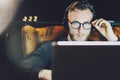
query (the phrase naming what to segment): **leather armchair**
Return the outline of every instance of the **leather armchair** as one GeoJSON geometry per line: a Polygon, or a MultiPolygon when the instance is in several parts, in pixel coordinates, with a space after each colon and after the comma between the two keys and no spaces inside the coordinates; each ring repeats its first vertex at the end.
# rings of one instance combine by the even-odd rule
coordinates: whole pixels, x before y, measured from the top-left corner
{"type": "Polygon", "coordinates": [[[35,50],[37,46],[45,42],[56,39],[63,36],[66,32],[63,26],[56,26],[58,25],[54,26],[50,26],[39,28],[34,28],[33,26],[27,25],[25,26],[23,26],[21,32],[22,30],[22,39],[23,51],[25,56],[28,55],[35,50]]]}

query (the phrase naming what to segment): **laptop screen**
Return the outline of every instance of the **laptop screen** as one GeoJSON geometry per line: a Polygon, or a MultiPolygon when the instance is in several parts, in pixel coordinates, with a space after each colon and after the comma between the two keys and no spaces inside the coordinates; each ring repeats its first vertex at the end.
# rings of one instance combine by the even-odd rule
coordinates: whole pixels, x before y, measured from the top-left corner
{"type": "Polygon", "coordinates": [[[53,71],[53,76],[52,74],[53,80],[102,80],[117,79],[119,78],[120,70],[120,42],[93,42],[89,41],[85,42],[69,41],[61,41],[56,43],[57,45],[53,46],[55,47],[55,51],[53,55],[52,65],[53,71]]]}

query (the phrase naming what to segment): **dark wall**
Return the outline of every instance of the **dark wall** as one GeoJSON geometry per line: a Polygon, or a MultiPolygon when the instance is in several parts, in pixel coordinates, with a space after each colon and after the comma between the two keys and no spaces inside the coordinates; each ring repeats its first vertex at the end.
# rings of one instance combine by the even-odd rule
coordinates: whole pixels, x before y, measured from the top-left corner
{"type": "MultiPolygon", "coordinates": [[[[39,17],[39,21],[56,21],[61,22],[66,8],[71,2],[75,1],[76,0],[24,0],[23,4],[22,5],[21,12],[22,10],[21,14],[22,16],[27,15],[37,15],[39,17]]],[[[119,9],[120,5],[119,4],[119,0],[87,0],[93,4],[96,11],[97,15],[98,18],[102,17],[106,19],[120,20],[120,13],[119,9]]]]}

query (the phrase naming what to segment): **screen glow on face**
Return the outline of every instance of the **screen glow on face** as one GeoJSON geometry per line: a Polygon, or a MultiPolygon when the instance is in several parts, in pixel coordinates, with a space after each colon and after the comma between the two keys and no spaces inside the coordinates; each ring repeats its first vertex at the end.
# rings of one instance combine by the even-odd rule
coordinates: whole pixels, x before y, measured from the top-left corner
{"type": "Polygon", "coordinates": [[[91,21],[93,17],[93,13],[88,9],[83,10],[75,9],[75,10],[68,13],[68,18],[67,16],[68,21],[69,33],[71,40],[76,41],[86,41],[88,38],[90,34],[92,26],[91,21]]]}

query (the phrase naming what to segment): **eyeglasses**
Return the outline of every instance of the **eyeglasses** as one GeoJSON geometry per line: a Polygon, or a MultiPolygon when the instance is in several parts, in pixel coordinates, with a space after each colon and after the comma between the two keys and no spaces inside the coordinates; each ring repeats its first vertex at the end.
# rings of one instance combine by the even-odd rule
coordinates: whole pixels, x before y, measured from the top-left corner
{"type": "Polygon", "coordinates": [[[77,28],[81,27],[81,24],[85,30],[87,30],[91,29],[92,25],[90,22],[81,23],[77,21],[72,22],[68,21],[71,23],[73,29],[79,29],[77,28]]]}

